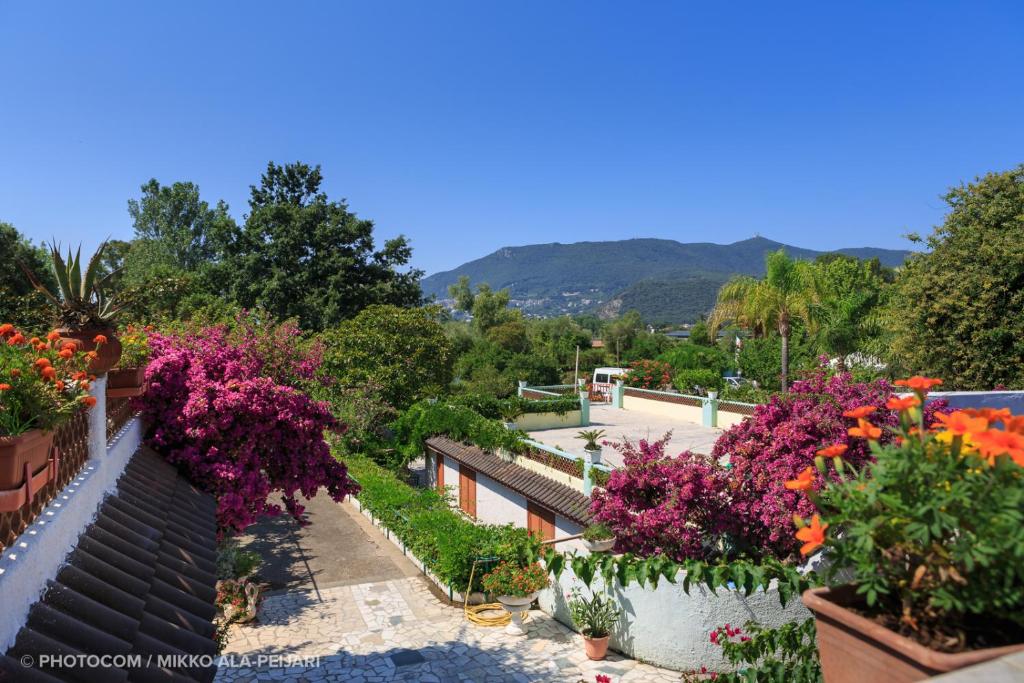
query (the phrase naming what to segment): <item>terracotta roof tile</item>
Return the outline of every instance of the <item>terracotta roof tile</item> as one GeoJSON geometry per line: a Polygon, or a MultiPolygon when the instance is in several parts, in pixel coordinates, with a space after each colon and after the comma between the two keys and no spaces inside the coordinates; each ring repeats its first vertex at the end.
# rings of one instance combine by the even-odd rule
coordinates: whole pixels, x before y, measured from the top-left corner
{"type": "Polygon", "coordinates": [[[588,525],[592,520],[590,509],[591,499],[581,492],[538,473],[502,459],[479,448],[439,436],[426,439],[427,447],[447,458],[463,463],[526,497],[533,502],[582,525],[588,525]]]}
{"type": "Polygon", "coordinates": [[[105,500],[95,521],[85,530],[53,581],[49,581],[41,599],[31,608],[28,620],[5,657],[0,655],[0,680],[51,683],[55,681],[113,682],[128,681],[212,681],[216,666],[177,669],[157,668],[155,660],[140,668],[55,668],[47,670],[22,667],[20,657],[31,656],[38,663],[41,654],[140,655],[144,663],[150,654],[216,655],[213,626],[216,574],[216,505],[211,496],[199,492],[154,452],[142,447],[133,456],[119,482],[117,491],[105,500]]]}

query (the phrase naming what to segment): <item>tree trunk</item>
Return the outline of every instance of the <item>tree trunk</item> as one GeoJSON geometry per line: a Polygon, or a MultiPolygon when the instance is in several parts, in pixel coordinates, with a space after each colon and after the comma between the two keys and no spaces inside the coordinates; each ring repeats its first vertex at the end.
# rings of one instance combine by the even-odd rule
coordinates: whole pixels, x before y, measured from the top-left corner
{"type": "Polygon", "coordinates": [[[779,329],[781,338],[781,372],[780,376],[781,386],[781,392],[788,392],[789,347],[789,334],[790,332],[788,322],[782,322],[779,329]]]}

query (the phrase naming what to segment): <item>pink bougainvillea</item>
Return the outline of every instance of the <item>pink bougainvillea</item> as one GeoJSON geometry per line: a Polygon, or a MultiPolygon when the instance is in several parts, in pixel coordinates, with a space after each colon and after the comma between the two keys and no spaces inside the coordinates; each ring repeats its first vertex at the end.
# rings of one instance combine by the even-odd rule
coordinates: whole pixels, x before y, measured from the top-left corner
{"type": "MultiPolygon", "coordinates": [[[[624,454],[624,467],[611,475],[606,491],[595,493],[592,508],[596,519],[609,525],[616,532],[617,549],[644,555],[664,553],[676,559],[743,554],[754,556],[795,557],[800,544],[794,537],[793,513],[809,516],[814,510],[804,494],[785,488],[785,481],[796,480],[802,472],[813,465],[818,450],[837,444],[847,445],[842,460],[858,468],[871,457],[866,440],[851,438],[846,431],[858,421],[843,414],[866,405],[874,408],[869,420],[879,427],[894,427],[899,413],[885,407],[894,390],[888,382],[854,383],[848,373],[830,375],[823,370],[793,384],[788,394],[773,395],[768,404],[756,407],[754,415],[726,431],[717,441],[710,457],[686,452],[674,458],[664,456],[665,442],[615,445],[624,454]]],[[[945,409],[945,402],[935,400],[926,407],[925,424],[930,424],[935,411],[945,409]]],[[[879,439],[884,443],[893,438],[886,428],[879,439]]],[[[817,489],[824,483],[818,477],[812,486],[817,489]]],[[[830,468],[830,476],[839,476],[830,468]]]]}
{"type": "Polygon", "coordinates": [[[223,530],[241,530],[262,515],[280,514],[280,506],[267,500],[273,492],[281,492],[286,509],[298,519],[304,510],[295,495],[311,498],[323,486],[335,501],[359,489],[348,477],[345,466],[334,459],[324,438],[325,431],[345,429],[333,417],[324,403],[313,400],[298,388],[312,381],[320,362],[316,349],[301,348],[294,326],[282,325],[263,330],[249,323],[236,327],[214,326],[194,332],[169,335],[154,334],[149,338],[153,358],[146,372],[149,389],[138,405],[150,427],[148,442],[171,462],[183,466],[193,483],[215,495],[218,503],[218,523],[223,530]]]}

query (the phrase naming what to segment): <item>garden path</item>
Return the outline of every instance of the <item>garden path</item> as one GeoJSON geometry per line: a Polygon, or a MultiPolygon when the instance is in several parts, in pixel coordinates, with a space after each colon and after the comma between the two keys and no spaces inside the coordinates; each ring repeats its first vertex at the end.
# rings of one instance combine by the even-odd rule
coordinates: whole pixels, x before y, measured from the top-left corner
{"type": "MultiPolygon", "coordinates": [[[[518,639],[506,636],[501,628],[478,627],[465,621],[461,608],[448,605],[409,561],[348,503],[337,505],[319,497],[308,506],[313,525],[301,528],[282,517],[272,521],[279,540],[296,543],[298,550],[286,550],[277,554],[284,590],[273,590],[262,604],[256,624],[232,627],[216,680],[221,683],[260,681],[383,683],[389,681],[446,682],[471,681],[503,683],[537,681],[594,682],[597,674],[607,674],[615,683],[679,681],[680,674],[645,665],[612,653],[605,662],[590,662],[584,655],[582,638],[541,611],[533,610],[527,623],[530,635],[518,639]],[[314,663],[291,667],[255,665],[260,655],[320,658],[314,663]],[[318,555],[330,549],[329,558],[318,555]]],[[[254,548],[259,529],[248,541],[254,548]]]]}

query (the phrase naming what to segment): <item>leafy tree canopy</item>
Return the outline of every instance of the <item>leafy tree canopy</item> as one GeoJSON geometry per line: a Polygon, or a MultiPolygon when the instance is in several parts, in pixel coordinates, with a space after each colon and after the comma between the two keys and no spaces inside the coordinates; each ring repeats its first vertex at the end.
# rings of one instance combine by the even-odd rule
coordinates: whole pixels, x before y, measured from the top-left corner
{"type": "Polygon", "coordinates": [[[913,255],[899,275],[886,319],[895,331],[892,347],[893,358],[904,368],[944,379],[948,388],[985,390],[1000,384],[1013,388],[1024,388],[1024,164],[1008,171],[990,174],[954,188],[943,197],[950,209],[945,219],[926,240],[929,251],[913,255]]]}

